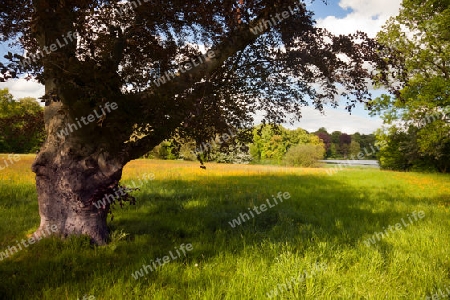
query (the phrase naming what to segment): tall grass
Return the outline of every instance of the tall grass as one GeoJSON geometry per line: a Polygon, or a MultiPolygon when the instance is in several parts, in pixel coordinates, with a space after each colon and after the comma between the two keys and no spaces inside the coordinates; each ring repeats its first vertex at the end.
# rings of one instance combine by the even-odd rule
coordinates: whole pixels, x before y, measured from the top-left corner
{"type": "MultiPolygon", "coordinates": [[[[449,175],[386,172],[372,169],[345,169],[329,177],[323,169],[308,169],[261,166],[208,164],[205,171],[196,163],[146,160],[135,160],[125,168],[123,182],[127,184],[144,173],[154,173],[156,179],[146,182],[135,194],[138,200],[137,205],[114,210],[115,219],[109,223],[112,231],[112,242],[107,246],[93,247],[85,237],[70,238],[64,241],[53,238],[43,240],[0,262],[0,299],[76,299],[93,295],[98,299],[265,299],[277,289],[277,299],[423,299],[450,285],[450,262],[448,248],[450,241],[449,210],[450,198],[449,175]],[[132,274],[150,262],[162,257],[183,243],[193,244],[193,250],[137,280],[133,279],[132,274]],[[280,192],[290,192],[291,197],[232,229],[229,222],[280,192]],[[368,246],[365,242],[377,232],[394,225],[414,211],[423,211],[426,216],[402,230],[397,231],[368,246]],[[326,268],[317,271],[318,264],[326,268]]],[[[15,244],[38,227],[39,219],[33,176],[29,169],[33,156],[23,156],[20,162],[0,172],[0,252],[15,244]]]]}

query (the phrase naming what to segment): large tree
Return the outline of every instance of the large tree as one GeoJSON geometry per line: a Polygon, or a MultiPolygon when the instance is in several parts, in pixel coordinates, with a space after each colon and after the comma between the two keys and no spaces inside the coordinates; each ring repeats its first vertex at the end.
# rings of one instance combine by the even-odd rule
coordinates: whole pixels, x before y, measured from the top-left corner
{"type": "Polygon", "coordinates": [[[361,33],[350,36],[333,36],[324,30],[315,28],[312,16],[301,2],[290,0],[209,0],[205,1],[139,0],[128,2],[111,0],[3,0],[0,4],[0,30],[3,42],[18,39],[17,45],[27,52],[8,53],[9,63],[2,68],[3,80],[25,73],[45,84],[45,125],[47,137],[32,167],[35,173],[41,222],[38,233],[48,226],[57,225],[59,235],[89,234],[96,243],[103,243],[108,235],[106,219],[110,206],[97,208],[92,204],[117,188],[125,165],[131,160],[138,158],[172,135],[189,136],[200,142],[212,137],[216,134],[250,126],[255,112],[264,111],[264,123],[285,122],[290,114],[299,119],[301,107],[310,103],[322,110],[324,98],[336,105],[340,94],[347,97],[349,110],[356,102],[368,100],[366,60],[373,60],[374,42],[361,33]]]}
{"type": "Polygon", "coordinates": [[[374,111],[383,114],[385,124],[392,127],[378,134],[379,139],[387,142],[380,154],[381,167],[397,169],[428,169],[433,168],[442,172],[448,172],[450,168],[450,17],[450,2],[439,0],[404,0],[400,14],[396,17],[389,20],[377,38],[380,43],[387,46],[380,52],[389,68],[383,66],[378,75],[378,81],[388,87],[392,95],[384,95],[371,103],[374,111]]]}

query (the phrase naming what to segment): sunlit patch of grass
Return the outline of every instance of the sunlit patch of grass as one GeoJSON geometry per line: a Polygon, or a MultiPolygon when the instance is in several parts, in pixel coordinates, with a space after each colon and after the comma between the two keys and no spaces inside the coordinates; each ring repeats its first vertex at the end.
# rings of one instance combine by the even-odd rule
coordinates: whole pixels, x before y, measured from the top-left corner
{"type": "MultiPolygon", "coordinates": [[[[270,292],[318,263],[326,264],[327,269],[303,280],[299,280],[280,293],[279,299],[420,299],[450,285],[450,262],[448,251],[450,240],[450,221],[449,214],[450,192],[449,175],[387,172],[374,169],[346,168],[329,177],[325,168],[308,169],[250,165],[207,164],[204,171],[197,162],[135,160],[124,168],[123,183],[128,184],[146,174],[154,174],[135,194],[138,204],[115,210],[115,220],[109,223],[112,231],[111,243],[102,247],[94,247],[83,236],[62,241],[53,238],[41,241],[0,262],[0,299],[80,299],[85,295],[93,295],[98,299],[263,299],[270,292]],[[184,243],[191,243],[195,249],[184,257],[173,260],[157,270],[136,281],[130,274],[184,243]],[[280,191],[290,193],[290,198],[232,229],[229,222],[255,205],[259,205],[280,191]],[[426,217],[368,246],[366,242],[373,234],[399,222],[414,211],[423,211],[426,217]]],[[[4,251],[38,227],[39,220],[33,174],[29,168],[35,156],[22,156],[18,163],[0,172],[0,251],[4,251]]]]}

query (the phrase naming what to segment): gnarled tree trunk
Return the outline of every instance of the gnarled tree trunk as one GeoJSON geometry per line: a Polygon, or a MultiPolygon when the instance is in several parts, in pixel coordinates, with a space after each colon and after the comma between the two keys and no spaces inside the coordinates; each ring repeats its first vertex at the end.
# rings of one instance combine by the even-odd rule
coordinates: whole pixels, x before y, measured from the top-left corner
{"type": "Polygon", "coordinates": [[[62,236],[86,234],[90,236],[93,242],[100,244],[106,243],[108,236],[108,230],[106,222],[108,212],[110,208],[109,204],[104,208],[97,208],[93,204],[107,194],[113,194],[121,177],[124,164],[119,161],[119,157],[114,157],[103,148],[101,143],[95,143],[85,142],[76,131],[66,136],[55,134],[66,127],[70,122],[67,114],[62,113],[62,106],[60,102],[55,102],[46,108],[46,129],[48,137],[37,156],[32,168],[36,175],[36,182],[41,222],[37,234],[54,225],[57,227],[56,235],[62,236]]]}

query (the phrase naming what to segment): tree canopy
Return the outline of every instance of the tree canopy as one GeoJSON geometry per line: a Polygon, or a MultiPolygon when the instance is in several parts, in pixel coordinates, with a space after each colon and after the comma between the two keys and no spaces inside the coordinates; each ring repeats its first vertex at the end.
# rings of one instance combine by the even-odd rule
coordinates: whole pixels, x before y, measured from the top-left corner
{"type": "Polygon", "coordinates": [[[324,98],[336,105],[340,88],[345,87],[343,95],[349,97],[348,108],[356,101],[369,99],[364,79],[367,74],[363,64],[370,58],[374,44],[361,33],[353,36],[334,36],[322,29],[315,28],[312,15],[300,1],[203,1],[198,3],[178,1],[134,1],[126,3],[119,1],[5,1],[1,4],[0,29],[3,41],[18,37],[19,43],[27,52],[24,58],[20,53],[10,53],[11,63],[5,67],[3,73],[15,76],[23,71],[49,86],[45,101],[62,101],[71,116],[79,116],[106,100],[115,99],[121,109],[105,120],[103,130],[115,134],[107,137],[117,143],[125,143],[138,134],[141,138],[128,143],[127,152],[134,158],[148,151],[148,146],[175,130],[198,139],[229,126],[245,126],[252,122],[252,112],[265,111],[264,122],[279,123],[287,120],[290,113],[294,118],[301,117],[301,107],[310,103],[322,110],[324,98]],[[202,63],[201,54],[212,50],[215,56],[202,63]],[[255,28],[262,28],[255,36],[255,28]],[[54,44],[59,49],[51,51],[54,44]]]}
{"type": "Polygon", "coordinates": [[[379,82],[389,87],[392,95],[384,95],[371,103],[376,112],[382,113],[385,123],[392,126],[384,131],[380,131],[378,135],[379,139],[389,142],[381,152],[381,165],[392,169],[434,168],[444,172],[449,170],[450,164],[450,28],[450,2],[444,1],[430,0],[426,1],[404,0],[399,16],[391,19],[379,34],[377,38],[380,43],[387,46],[382,54],[389,67],[389,71],[378,72],[379,82]]]}

